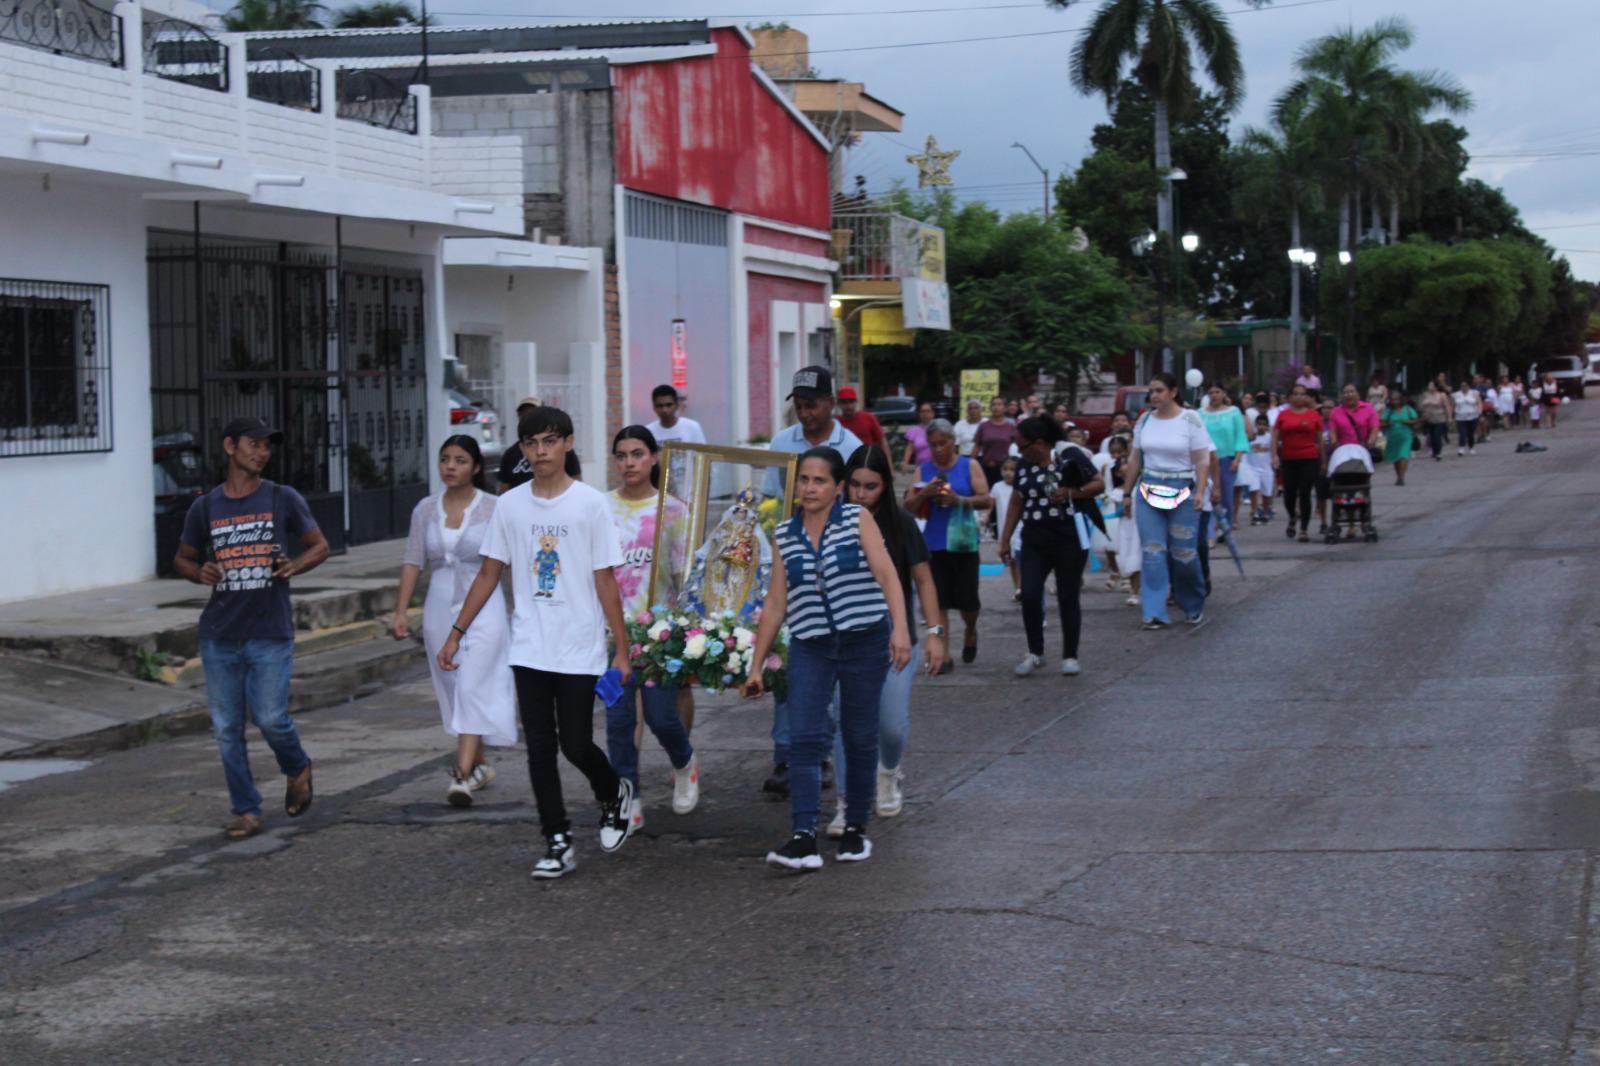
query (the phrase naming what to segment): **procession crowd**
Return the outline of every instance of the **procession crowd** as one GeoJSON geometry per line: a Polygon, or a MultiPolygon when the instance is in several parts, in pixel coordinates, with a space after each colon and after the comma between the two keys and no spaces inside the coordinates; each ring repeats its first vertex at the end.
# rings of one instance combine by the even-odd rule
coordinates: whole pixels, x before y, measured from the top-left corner
{"type": "MultiPolygon", "coordinates": [[[[1287,537],[1307,542],[1313,509],[1328,532],[1329,459],[1354,450],[1362,463],[1390,461],[1401,486],[1419,436],[1439,461],[1452,423],[1463,456],[1504,426],[1554,424],[1560,399],[1553,380],[1430,382],[1415,400],[1376,374],[1365,392],[1346,384],[1335,401],[1308,370],[1284,396],[1262,391],[1243,401],[1217,383],[1191,408],[1172,374],[1154,376],[1142,412],[1117,412],[1104,439],[1092,442],[1061,405],[1047,411],[1039,397],[967,404],[965,418],[951,424],[925,403],[899,454],[851,388],[836,390],[825,366],[797,371],[789,397],[796,418],[768,447],[797,456],[792,516],[774,526],[765,595],[748,628],[728,622],[716,633],[757,664],[787,644],[786,692],[772,703],[773,768],[761,788],[790,802],[790,837],[766,856],[770,864],[800,871],[821,868],[822,793],[840,777],[829,835],[839,862],[870,858],[869,819],[896,816],[904,807],[904,763],[915,678],[957,669],[947,639],[952,611],[962,619],[961,663],[979,656],[983,545],[992,542],[1022,616],[1026,647],[1012,673],[1027,678],[1045,667],[1046,595],[1056,597],[1063,677],[1080,675],[1081,597],[1091,556],[1103,559],[1107,590],[1123,594],[1147,631],[1205,621],[1212,550],[1248,514],[1253,525],[1274,523],[1281,497],[1287,537]]],[[[599,846],[613,852],[645,823],[638,748],[647,729],[672,763],[672,812],[693,812],[701,793],[691,688],[635,673],[625,621],[651,615],[651,569],[662,528],[685,525],[685,502],[658,491],[662,445],[707,442],[671,385],[652,394],[653,421],[621,427],[611,441],[616,487],[606,493],[582,481],[570,416],[529,396],[518,405],[517,437],[491,487],[477,440],[452,435],[437,453],[442,491],[417,503],[403,554],[392,634],[410,638],[410,603],[425,571],[429,577],[420,626],[443,725],[457,747],[444,798],[464,807],[495,778],[486,748],[515,744],[520,724],[545,847],[532,876],[558,878],[575,868],[576,847],[559,777],[558,753],[582,773],[599,807],[599,846]],[[605,750],[592,740],[596,692],[605,699],[605,750]]],[[[329,548],[299,493],[261,477],[281,434],[256,419],[237,419],[224,430],[228,478],[191,508],[177,558],[179,574],[213,589],[199,625],[208,696],[233,814],[224,832],[243,840],[264,827],[246,752],[245,723],[257,723],[287,780],[285,812],[296,817],[313,803],[312,766],[287,710],[294,642],[287,581],[324,561],[329,548]]],[[[747,699],[766,695],[760,666],[742,684],[747,699]]],[[[681,582],[687,560],[678,557],[662,572],[681,582]]]]}

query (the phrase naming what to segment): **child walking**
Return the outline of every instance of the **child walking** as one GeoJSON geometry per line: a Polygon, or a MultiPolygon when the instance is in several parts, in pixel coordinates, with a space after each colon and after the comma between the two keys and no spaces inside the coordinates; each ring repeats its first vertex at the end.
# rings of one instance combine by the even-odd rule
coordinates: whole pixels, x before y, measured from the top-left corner
{"type": "Polygon", "coordinates": [[[1275,485],[1272,464],[1272,438],[1269,419],[1265,414],[1255,417],[1255,436],[1251,439],[1248,459],[1258,487],[1252,492],[1252,525],[1269,524],[1274,517],[1273,504],[1275,485]]]}
{"type": "MultiPolygon", "coordinates": [[[[595,684],[607,667],[607,625],[615,633],[626,634],[619,590],[613,570],[625,561],[606,495],[566,474],[566,458],[573,448],[574,426],[567,413],[542,405],[523,416],[518,425],[519,445],[534,472],[534,480],[501,496],[480,550],[484,560],[437,660],[443,670],[453,670],[460,641],[497,588],[504,567],[511,567],[514,610],[511,627],[510,659],[527,747],[530,779],[548,848],[531,872],[534,878],[557,878],[575,868],[575,853],[556,760],[557,750],[584,774],[600,807],[599,841],[603,851],[615,851],[626,841],[633,794],[632,781],[620,777],[592,737],[595,684]]],[[[610,662],[626,685],[632,673],[625,639],[610,662]]]]}

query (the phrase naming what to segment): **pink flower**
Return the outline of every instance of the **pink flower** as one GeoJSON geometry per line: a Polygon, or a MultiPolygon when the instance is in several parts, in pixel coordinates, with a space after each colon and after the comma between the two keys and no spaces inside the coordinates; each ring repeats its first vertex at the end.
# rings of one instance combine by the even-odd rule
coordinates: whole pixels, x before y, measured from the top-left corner
{"type": "Polygon", "coordinates": [[[654,679],[647,679],[644,683],[646,688],[652,688],[656,687],[656,683],[654,679]]]}
{"type": "Polygon", "coordinates": [[[641,655],[643,649],[641,645],[636,643],[636,644],[631,645],[630,654],[633,657],[637,657],[641,655]]]}
{"type": "Polygon", "coordinates": [[[705,630],[701,626],[688,629],[685,635],[691,637],[705,634],[705,630]]]}
{"type": "Polygon", "coordinates": [[[783,665],[782,659],[775,653],[769,655],[763,663],[763,669],[775,671],[781,669],[783,665]]]}
{"type": "Polygon", "coordinates": [[[653,615],[647,610],[640,612],[636,617],[636,622],[641,625],[648,626],[653,622],[653,615]]]}

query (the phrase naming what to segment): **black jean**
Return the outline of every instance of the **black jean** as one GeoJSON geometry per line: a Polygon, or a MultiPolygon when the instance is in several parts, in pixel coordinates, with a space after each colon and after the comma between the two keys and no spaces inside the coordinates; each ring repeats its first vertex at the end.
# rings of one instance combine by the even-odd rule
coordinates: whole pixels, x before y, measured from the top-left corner
{"type": "Polygon", "coordinates": [[[1075,530],[1042,529],[1025,524],[1020,565],[1023,620],[1029,652],[1042,658],[1044,651],[1044,593],[1047,576],[1054,572],[1062,629],[1063,658],[1077,658],[1081,628],[1080,589],[1088,553],[1081,547],[1075,530]]]}
{"type": "Polygon", "coordinates": [[[1320,464],[1318,459],[1281,460],[1280,469],[1283,485],[1283,494],[1290,527],[1294,525],[1298,513],[1300,526],[1303,530],[1309,527],[1312,513],[1312,493],[1320,474],[1320,464]]]}
{"type": "Polygon", "coordinates": [[[1479,424],[1478,419],[1457,419],[1458,435],[1458,447],[1470,449],[1475,447],[1476,439],[1476,431],[1479,424]]]}
{"type": "Polygon", "coordinates": [[[1429,446],[1432,457],[1436,459],[1439,458],[1447,437],[1448,427],[1447,423],[1428,423],[1427,427],[1429,446]]]}
{"type": "Polygon", "coordinates": [[[527,746],[529,773],[543,833],[547,836],[570,831],[571,825],[565,808],[557,759],[558,750],[586,776],[597,801],[604,803],[616,798],[620,780],[604,752],[593,742],[593,716],[597,676],[556,673],[514,665],[513,670],[521,719],[527,746]]]}

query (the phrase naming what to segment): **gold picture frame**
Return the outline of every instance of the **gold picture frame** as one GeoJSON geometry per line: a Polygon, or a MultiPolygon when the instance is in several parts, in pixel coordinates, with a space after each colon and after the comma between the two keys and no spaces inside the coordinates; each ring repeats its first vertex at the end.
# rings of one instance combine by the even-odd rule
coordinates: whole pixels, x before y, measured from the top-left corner
{"type": "Polygon", "coordinates": [[[705,543],[709,515],[726,509],[743,489],[754,487],[765,496],[772,496],[770,474],[759,487],[751,484],[754,478],[740,479],[737,468],[775,472],[781,484],[778,508],[780,522],[792,513],[798,454],[763,449],[665,441],[658,465],[660,471],[657,510],[647,602],[653,605],[662,601],[659,596],[667,587],[682,589],[684,574],[669,583],[664,582],[663,563],[677,556],[691,561],[705,543]],[[689,508],[686,551],[675,553],[662,539],[669,524],[659,519],[667,511],[669,499],[675,499],[689,508]],[[724,469],[733,468],[731,477],[715,477],[719,463],[724,469]]]}

